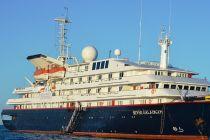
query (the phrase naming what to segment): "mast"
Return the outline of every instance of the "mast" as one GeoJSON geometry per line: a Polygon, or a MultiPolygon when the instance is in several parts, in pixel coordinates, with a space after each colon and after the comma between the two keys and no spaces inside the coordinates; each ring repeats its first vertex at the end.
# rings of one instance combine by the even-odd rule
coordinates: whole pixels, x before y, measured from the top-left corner
{"type": "Polygon", "coordinates": [[[59,34],[59,53],[60,53],[58,57],[58,60],[63,61],[61,62],[66,63],[68,58],[69,58],[68,51],[68,47],[69,47],[66,43],[66,38],[67,40],[66,34],[67,36],[67,31],[66,26],[70,23],[71,23],[69,19],[67,17],[65,18],[57,18],[53,20],[57,22],[58,22],[59,26],[59,31],[60,29],[59,34]]]}
{"type": "Polygon", "coordinates": [[[160,68],[163,69],[167,69],[169,64],[169,47],[172,43],[172,42],[169,38],[169,37],[166,33],[164,29],[162,29],[161,34],[159,41],[159,43],[158,43],[161,48],[160,64],[160,68]]]}

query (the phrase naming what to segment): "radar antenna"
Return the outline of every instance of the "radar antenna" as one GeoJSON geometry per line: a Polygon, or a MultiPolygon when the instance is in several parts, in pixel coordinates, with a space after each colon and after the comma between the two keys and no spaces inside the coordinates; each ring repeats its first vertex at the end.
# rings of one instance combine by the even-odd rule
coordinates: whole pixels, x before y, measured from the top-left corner
{"type": "Polygon", "coordinates": [[[70,23],[71,23],[67,16],[68,10],[68,8],[66,7],[64,8],[66,12],[65,16],[66,16],[65,18],[61,17],[62,18],[55,18],[54,21],[58,22],[59,26],[59,31],[60,29],[59,34],[59,53],[60,53],[58,57],[58,60],[63,61],[61,62],[66,63],[69,58],[69,53],[68,55],[69,50],[68,52],[69,45],[66,44],[66,38],[67,40],[66,34],[67,36],[67,31],[66,26],[70,23]]]}

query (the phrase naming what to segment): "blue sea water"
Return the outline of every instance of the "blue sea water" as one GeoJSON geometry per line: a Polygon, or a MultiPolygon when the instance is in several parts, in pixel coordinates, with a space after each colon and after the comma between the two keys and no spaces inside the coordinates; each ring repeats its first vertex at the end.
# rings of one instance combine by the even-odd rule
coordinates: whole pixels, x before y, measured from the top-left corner
{"type": "Polygon", "coordinates": [[[113,139],[106,139],[98,138],[82,137],[74,137],[69,135],[65,135],[49,134],[38,134],[24,133],[20,133],[14,132],[7,130],[4,126],[0,125],[0,140],[115,140],[113,139]]]}

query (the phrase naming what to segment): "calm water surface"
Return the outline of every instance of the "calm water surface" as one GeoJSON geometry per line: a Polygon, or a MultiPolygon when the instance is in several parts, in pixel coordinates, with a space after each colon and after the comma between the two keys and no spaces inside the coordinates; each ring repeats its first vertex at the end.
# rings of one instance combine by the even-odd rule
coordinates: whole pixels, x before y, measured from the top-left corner
{"type": "Polygon", "coordinates": [[[97,138],[81,137],[74,137],[67,135],[48,134],[36,134],[20,133],[12,132],[8,130],[2,126],[0,124],[0,140],[116,140],[114,139],[105,139],[97,138]]]}

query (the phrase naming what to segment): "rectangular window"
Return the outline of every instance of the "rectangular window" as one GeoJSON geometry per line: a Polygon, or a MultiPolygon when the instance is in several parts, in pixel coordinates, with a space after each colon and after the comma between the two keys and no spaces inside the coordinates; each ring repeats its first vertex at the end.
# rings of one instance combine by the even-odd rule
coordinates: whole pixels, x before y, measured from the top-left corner
{"type": "Polygon", "coordinates": [[[100,93],[101,89],[102,88],[99,88],[95,91],[98,93],[100,93]]]}
{"type": "Polygon", "coordinates": [[[176,85],[171,85],[171,89],[176,89],[176,85]]]}
{"type": "Polygon", "coordinates": [[[167,89],[169,89],[169,84],[164,84],[164,88],[167,89]]]}
{"type": "Polygon", "coordinates": [[[206,91],[206,87],[202,87],[201,91],[206,91]]]}
{"type": "Polygon", "coordinates": [[[82,81],[82,77],[79,77],[79,83],[83,82],[82,81]]]}
{"type": "Polygon", "coordinates": [[[108,92],[111,92],[111,88],[113,87],[108,87],[108,92]]]}
{"type": "Polygon", "coordinates": [[[155,71],[155,75],[157,75],[157,71],[155,71]]]}
{"type": "Polygon", "coordinates": [[[107,101],[107,106],[112,106],[112,101],[107,101]]]}
{"type": "Polygon", "coordinates": [[[100,67],[100,62],[97,62],[96,69],[98,70],[100,67]]]}
{"type": "Polygon", "coordinates": [[[124,75],[124,73],[122,72],[120,72],[119,76],[121,79],[124,75]]]}
{"type": "Polygon", "coordinates": [[[118,101],[118,105],[123,105],[123,101],[118,101]]]}
{"type": "Polygon", "coordinates": [[[96,67],[96,63],[93,63],[92,68],[92,70],[95,70],[96,67]]]}
{"type": "Polygon", "coordinates": [[[196,91],[200,91],[201,89],[201,87],[196,87],[196,91]]]}
{"type": "Polygon", "coordinates": [[[112,73],[109,73],[108,78],[110,81],[112,78],[112,73]]]}
{"type": "Polygon", "coordinates": [[[159,88],[159,84],[156,84],[156,88],[159,88]]]}
{"type": "Polygon", "coordinates": [[[121,86],[119,86],[119,91],[122,91],[123,87],[121,86]]]}
{"type": "Polygon", "coordinates": [[[188,90],[189,88],[189,86],[184,86],[184,90],[188,90]]]}
{"type": "Polygon", "coordinates": [[[88,71],[88,66],[85,66],[85,71],[88,71]]]}
{"type": "Polygon", "coordinates": [[[89,84],[92,80],[92,77],[90,75],[88,78],[88,82],[89,84]]]}
{"type": "Polygon", "coordinates": [[[105,67],[105,61],[102,61],[101,64],[101,69],[104,69],[105,67]]]}
{"type": "Polygon", "coordinates": [[[91,102],[88,102],[87,105],[87,107],[91,107],[91,102]]]}
{"type": "Polygon", "coordinates": [[[168,72],[168,76],[171,76],[171,72],[168,72]]]}
{"type": "Polygon", "coordinates": [[[102,79],[102,75],[99,75],[97,76],[99,81],[100,80],[102,79]]]}
{"type": "Polygon", "coordinates": [[[130,100],[130,104],[133,105],[134,105],[134,100],[130,100]]]}
{"type": "Polygon", "coordinates": [[[208,87],[208,92],[210,92],[210,87],[208,87]]]}
{"type": "Polygon", "coordinates": [[[73,78],[70,79],[70,84],[73,84],[73,78]]]}
{"type": "Polygon", "coordinates": [[[182,90],[183,86],[182,85],[178,85],[178,90],[182,90]]]}
{"type": "Polygon", "coordinates": [[[109,63],[108,59],[105,64],[105,68],[108,68],[109,63]]]}
{"type": "Polygon", "coordinates": [[[194,86],[190,86],[190,90],[195,90],[195,87],[194,86]]]}

